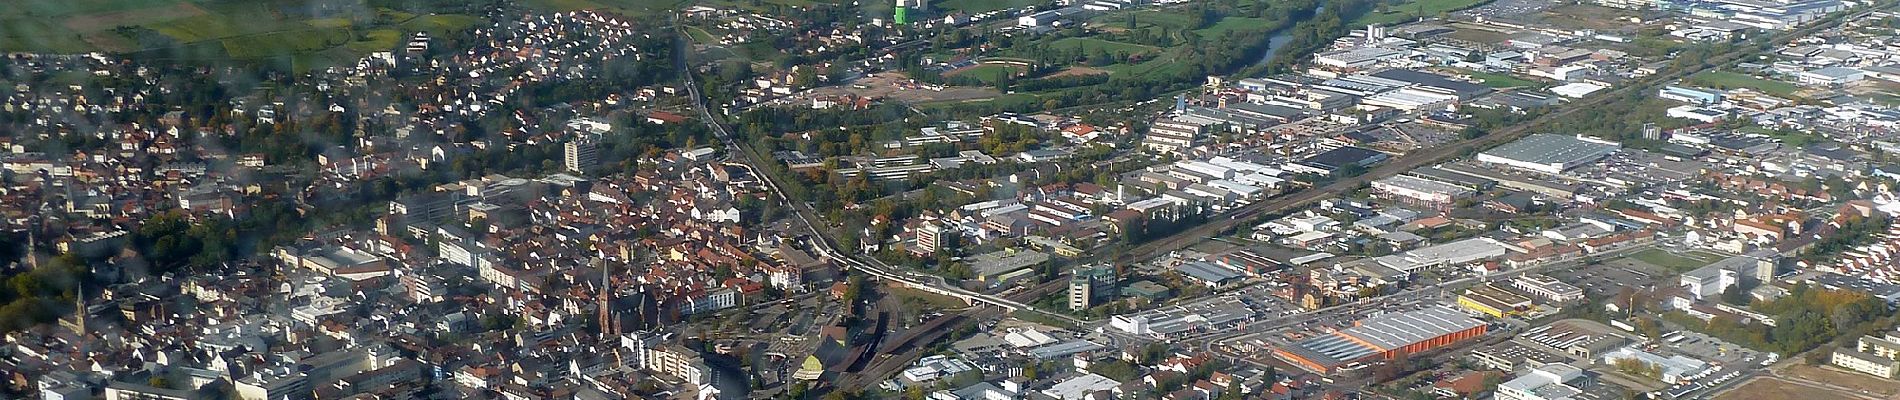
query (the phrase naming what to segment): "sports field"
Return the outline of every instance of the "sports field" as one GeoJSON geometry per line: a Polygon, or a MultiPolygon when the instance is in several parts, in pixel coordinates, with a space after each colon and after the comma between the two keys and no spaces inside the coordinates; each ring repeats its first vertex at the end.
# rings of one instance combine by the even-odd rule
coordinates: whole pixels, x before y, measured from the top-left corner
{"type": "Polygon", "coordinates": [[[1688,81],[1693,84],[1713,87],[1723,89],[1748,88],[1776,96],[1789,96],[1799,89],[1792,83],[1764,79],[1744,74],[1724,71],[1708,71],[1691,76],[1688,81]]]}

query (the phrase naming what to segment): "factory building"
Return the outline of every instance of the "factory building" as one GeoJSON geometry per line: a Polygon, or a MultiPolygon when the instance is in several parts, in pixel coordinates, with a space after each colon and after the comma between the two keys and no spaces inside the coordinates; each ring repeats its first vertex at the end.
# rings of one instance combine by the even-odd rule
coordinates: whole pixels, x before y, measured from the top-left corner
{"type": "Polygon", "coordinates": [[[1276,357],[1313,372],[1328,373],[1350,364],[1397,358],[1401,355],[1429,351],[1482,336],[1487,332],[1487,324],[1450,308],[1428,308],[1416,311],[1388,313],[1358,321],[1354,327],[1299,341],[1273,350],[1276,357]]]}
{"type": "Polygon", "coordinates": [[[1514,315],[1530,308],[1533,304],[1529,298],[1491,284],[1487,284],[1469,288],[1457,298],[1457,304],[1462,308],[1494,317],[1504,317],[1508,315],[1514,315]]]}
{"type": "Polygon", "coordinates": [[[1578,136],[1570,136],[1551,134],[1533,134],[1508,144],[1480,153],[1477,157],[1478,162],[1503,165],[1515,168],[1554,175],[1575,167],[1595,161],[1615,152],[1621,146],[1617,143],[1578,136]]]}

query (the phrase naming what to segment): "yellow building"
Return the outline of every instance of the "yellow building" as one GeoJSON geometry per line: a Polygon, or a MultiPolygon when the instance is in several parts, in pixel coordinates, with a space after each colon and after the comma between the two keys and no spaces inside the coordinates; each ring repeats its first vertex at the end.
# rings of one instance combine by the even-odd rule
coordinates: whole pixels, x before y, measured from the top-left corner
{"type": "Polygon", "coordinates": [[[1529,298],[1488,283],[1487,284],[1470,288],[1457,298],[1457,304],[1465,309],[1496,317],[1502,317],[1516,314],[1531,307],[1532,303],[1529,298]]]}

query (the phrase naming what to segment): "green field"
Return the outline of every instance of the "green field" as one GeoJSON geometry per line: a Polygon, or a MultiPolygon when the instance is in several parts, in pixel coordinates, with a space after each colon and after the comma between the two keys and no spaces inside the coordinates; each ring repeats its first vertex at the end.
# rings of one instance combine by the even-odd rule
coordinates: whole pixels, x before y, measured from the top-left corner
{"type": "Polygon", "coordinates": [[[683,5],[690,4],[689,0],[520,0],[520,4],[537,9],[554,11],[591,10],[604,10],[632,16],[652,15],[663,11],[677,9],[683,5]]]}
{"type": "MultiPolygon", "coordinates": [[[[229,59],[266,61],[305,69],[352,62],[367,52],[393,50],[408,34],[420,31],[442,36],[487,22],[474,14],[484,2],[425,0],[389,2],[366,2],[362,0],[9,0],[0,10],[0,51],[75,53],[95,51],[122,52],[173,59],[229,59]],[[394,8],[374,8],[370,4],[394,8]]],[[[648,15],[687,4],[687,0],[520,0],[524,6],[545,10],[597,9],[631,15],[648,15]]],[[[810,6],[812,0],[767,0],[774,3],[810,6]]]]}
{"type": "MultiPolygon", "coordinates": [[[[477,10],[464,3],[419,1],[391,7],[419,7],[411,10],[372,8],[359,0],[14,0],[20,7],[0,13],[0,51],[17,51],[70,53],[97,51],[123,52],[170,59],[263,61],[299,69],[314,68],[351,62],[366,52],[393,50],[408,32],[423,31],[443,35],[484,23],[482,18],[454,12],[477,10]]],[[[575,1],[571,0],[529,0],[534,1],[575,1]]]]}
{"type": "Polygon", "coordinates": [[[685,30],[689,38],[695,42],[703,44],[711,44],[717,41],[717,37],[708,32],[704,29],[697,26],[688,25],[685,30]]]}
{"type": "Polygon", "coordinates": [[[994,84],[998,78],[1007,73],[1013,73],[1018,70],[1016,67],[994,64],[985,64],[953,72],[952,75],[973,77],[980,80],[986,84],[994,84]]]}
{"type": "Polygon", "coordinates": [[[926,4],[933,10],[954,10],[969,13],[975,13],[1037,5],[1047,3],[1047,1],[1031,0],[945,0],[940,2],[933,2],[926,4]]]}
{"type": "Polygon", "coordinates": [[[1071,37],[1058,40],[1050,43],[1050,47],[1065,49],[1078,48],[1085,52],[1092,52],[1100,50],[1110,53],[1124,52],[1134,54],[1155,50],[1159,48],[1151,46],[1082,37],[1071,37]]]}
{"type": "Polygon", "coordinates": [[[1511,75],[1476,71],[1461,71],[1473,78],[1480,80],[1484,85],[1495,88],[1528,87],[1540,85],[1536,82],[1516,77],[1511,75]]]}
{"type": "Polygon", "coordinates": [[[1763,79],[1744,74],[1724,71],[1708,71],[1691,76],[1687,81],[1692,84],[1723,89],[1748,88],[1772,95],[1785,97],[1791,95],[1799,89],[1796,85],[1786,82],[1763,79]]]}
{"type": "Polygon", "coordinates": [[[1660,249],[1648,249],[1629,256],[1639,261],[1679,272],[1683,272],[1706,266],[1722,259],[1724,257],[1712,253],[1697,251],[1682,253],[1674,253],[1660,249]]]}
{"type": "Polygon", "coordinates": [[[1461,10],[1484,4],[1491,0],[1415,0],[1403,3],[1387,6],[1385,12],[1374,11],[1356,18],[1346,25],[1356,27],[1362,27],[1369,24],[1389,24],[1407,21],[1420,17],[1435,17],[1441,13],[1461,10]]]}

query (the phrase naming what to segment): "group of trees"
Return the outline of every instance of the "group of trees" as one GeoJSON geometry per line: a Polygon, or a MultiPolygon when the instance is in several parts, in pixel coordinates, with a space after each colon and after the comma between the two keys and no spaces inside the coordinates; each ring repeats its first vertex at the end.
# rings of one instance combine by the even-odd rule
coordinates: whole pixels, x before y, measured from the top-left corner
{"type": "Polygon", "coordinates": [[[1882,214],[1878,214],[1869,218],[1853,218],[1846,221],[1831,234],[1823,236],[1800,254],[1800,260],[1812,263],[1830,260],[1842,252],[1852,249],[1876,239],[1876,235],[1887,231],[1890,224],[1890,218],[1882,214]]]}
{"type": "MultiPolygon", "coordinates": [[[[51,258],[46,264],[37,268],[13,273],[5,278],[5,285],[0,286],[0,332],[12,332],[39,324],[52,322],[72,309],[78,286],[92,279],[85,260],[71,253],[51,258]]],[[[10,248],[18,248],[17,237],[8,235],[4,246],[10,248]]]]}
{"type": "Polygon", "coordinates": [[[1795,354],[1812,349],[1840,337],[1851,337],[1875,331],[1884,326],[1893,325],[1893,315],[1884,302],[1867,294],[1853,291],[1816,288],[1805,285],[1796,285],[1787,296],[1771,301],[1757,302],[1752,306],[1755,310],[1775,318],[1776,324],[1772,327],[1753,321],[1744,322],[1728,316],[1717,316],[1705,322],[1678,312],[1664,314],[1665,319],[1746,347],[1766,350],[1782,354],[1795,354]]]}

